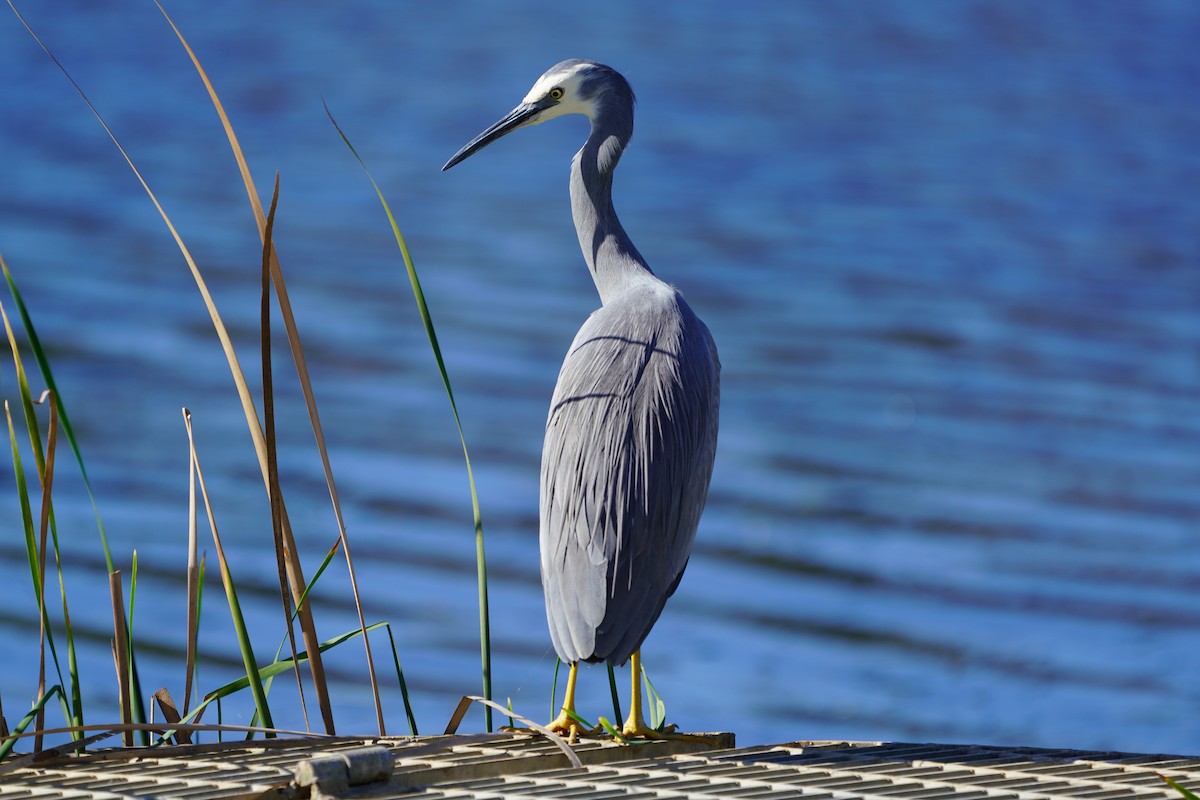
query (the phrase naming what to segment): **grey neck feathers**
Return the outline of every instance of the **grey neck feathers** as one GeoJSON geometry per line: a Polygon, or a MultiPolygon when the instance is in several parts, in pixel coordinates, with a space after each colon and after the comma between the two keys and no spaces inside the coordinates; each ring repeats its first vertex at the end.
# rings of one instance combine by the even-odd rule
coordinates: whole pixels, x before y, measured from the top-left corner
{"type": "Polygon", "coordinates": [[[611,196],[613,171],[632,133],[631,114],[628,126],[610,126],[603,114],[593,121],[590,137],[572,161],[570,192],[573,216],[582,252],[603,304],[618,296],[632,285],[653,277],[653,273],[628,237],[616,215],[611,196]]]}

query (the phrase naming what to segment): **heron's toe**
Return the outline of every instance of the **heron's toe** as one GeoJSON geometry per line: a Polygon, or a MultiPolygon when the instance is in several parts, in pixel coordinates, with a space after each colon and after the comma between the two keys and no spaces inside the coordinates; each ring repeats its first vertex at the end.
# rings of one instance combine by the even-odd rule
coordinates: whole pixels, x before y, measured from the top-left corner
{"type": "Polygon", "coordinates": [[[639,720],[630,719],[625,722],[621,730],[621,734],[628,739],[661,739],[671,737],[677,727],[673,724],[665,726],[662,730],[658,730],[651,728],[647,725],[639,720]]]}
{"type": "Polygon", "coordinates": [[[581,724],[564,710],[563,710],[556,719],[546,725],[546,729],[567,739],[569,743],[575,743],[579,738],[595,734],[598,730],[588,728],[581,724]]]}
{"type": "Polygon", "coordinates": [[[705,735],[676,733],[677,726],[673,724],[667,725],[660,730],[652,729],[644,724],[638,725],[627,721],[621,731],[622,736],[627,739],[667,740],[700,743],[714,749],[726,748],[732,746],[726,741],[728,736],[718,735],[705,735]]]}

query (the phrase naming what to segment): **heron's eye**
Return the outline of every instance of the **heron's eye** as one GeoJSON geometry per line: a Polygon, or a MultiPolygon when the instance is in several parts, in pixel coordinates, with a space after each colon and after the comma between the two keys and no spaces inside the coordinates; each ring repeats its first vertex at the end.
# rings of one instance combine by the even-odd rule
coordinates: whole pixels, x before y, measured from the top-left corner
{"type": "Polygon", "coordinates": [[[560,87],[556,87],[551,89],[548,95],[551,99],[556,100],[560,100],[564,95],[564,90],[560,87]]]}

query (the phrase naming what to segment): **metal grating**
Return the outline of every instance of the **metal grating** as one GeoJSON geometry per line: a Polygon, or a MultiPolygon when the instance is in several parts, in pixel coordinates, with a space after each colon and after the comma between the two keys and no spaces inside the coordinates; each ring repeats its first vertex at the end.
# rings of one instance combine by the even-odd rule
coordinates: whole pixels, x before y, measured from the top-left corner
{"type": "Polygon", "coordinates": [[[294,781],[298,765],[314,757],[337,754],[349,757],[366,745],[385,747],[395,766],[389,779],[348,789],[317,784],[311,795],[348,791],[358,798],[442,798],[446,800],[481,800],[485,798],[562,798],[649,800],[736,798],[835,800],[919,798],[923,800],[1056,800],[1060,798],[1181,800],[1158,776],[1168,775],[1193,791],[1200,789],[1200,758],[1012,747],[885,743],[805,742],[712,751],[697,743],[657,742],[629,747],[591,740],[574,747],[584,766],[572,768],[553,743],[520,735],[485,735],[391,739],[306,739],[148,750],[115,749],[0,766],[0,799],[56,800],[70,798],[267,798],[293,800],[311,796],[309,788],[294,781]]]}

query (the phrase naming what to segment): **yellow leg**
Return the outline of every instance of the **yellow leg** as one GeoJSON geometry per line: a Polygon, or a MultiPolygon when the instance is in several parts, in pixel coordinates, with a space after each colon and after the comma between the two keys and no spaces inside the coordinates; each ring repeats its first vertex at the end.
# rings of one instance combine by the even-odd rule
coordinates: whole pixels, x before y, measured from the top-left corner
{"type": "Polygon", "coordinates": [[[566,692],[562,709],[557,718],[546,726],[548,730],[568,737],[569,741],[574,742],[580,736],[591,732],[582,726],[570,715],[575,713],[575,695],[578,667],[578,662],[570,663],[566,692]]]}
{"type": "Polygon", "coordinates": [[[713,748],[733,746],[718,736],[714,737],[675,733],[676,725],[667,725],[660,731],[652,730],[645,722],[642,711],[642,670],[639,650],[632,655],[630,661],[632,677],[632,707],[622,729],[622,735],[627,738],[664,739],[701,743],[713,748]]]}
{"type": "Polygon", "coordinates": [[[631,709],[622,729],[622,734],[627,738],[664,738],[664,734],[670,734],[676,727],[672,725],[667,727],[661,732],[651,729],[645,722],[642,710],[642,682],[640,650],[632,654],[630,661],[632,690],[631,709]]]}

